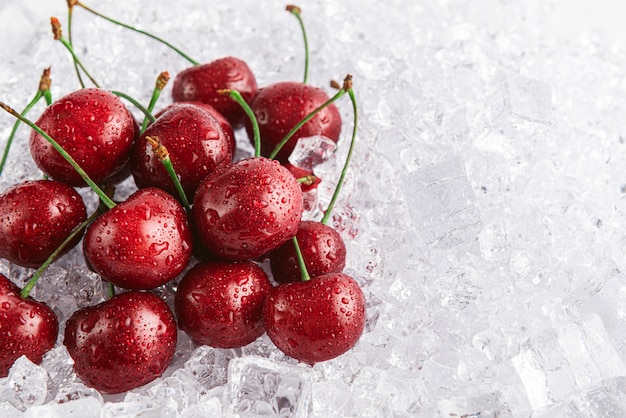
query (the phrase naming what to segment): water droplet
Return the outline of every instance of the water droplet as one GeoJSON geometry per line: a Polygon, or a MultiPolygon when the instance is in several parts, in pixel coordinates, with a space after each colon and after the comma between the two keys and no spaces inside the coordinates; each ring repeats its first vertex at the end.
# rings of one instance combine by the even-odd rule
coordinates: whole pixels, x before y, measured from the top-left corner
{"type": "Polygon", "coordinates": [[[165,241],[165,242],[152,243],[149,248],[151,253],[154,255],[159,255],[163,252],[167,250],[169,247],[169,242],[165,241]]]}

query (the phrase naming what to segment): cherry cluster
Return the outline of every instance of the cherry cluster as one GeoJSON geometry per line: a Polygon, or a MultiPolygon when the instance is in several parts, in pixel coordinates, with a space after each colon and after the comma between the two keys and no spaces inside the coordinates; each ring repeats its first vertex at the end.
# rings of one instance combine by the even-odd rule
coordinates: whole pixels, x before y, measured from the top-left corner
{"type": "MultiPolygon", "coordinates": [[[[340,235],[327,223],[339,186],[321,221],[303,220],[304,191],[315,187],[319,179],[310,171],[287,163],[297,139],[319,134],[337,143],[343,123],[334,101],[346,92],[351,98],[355,115],[350,155],[356,132],[356,108],[350,75],[333,98],[317,87],[305,82],[284,81],[258,88],[255,77],[245,62],[230,56],[204,64],[196,63],[176,76],[171,90],[174,103],[151,115],[158,93],[146,110],[146,121],[140,125],[122,101],[124,94],[96,87],[83,87],[52,102],[45,87],[39,89],[50,103],[34,123],[1,102],[1,107],[32,128],[29,143],[32,158],[45,177],[13,185],[0,196],[0,256],[16,265],[38,269],[22,290],[0,274],[0,376],[6,376],[14,361],[23,354],[36,363],[55,345],[60,325],[52,309],[28,295],[47,266],[78,244],[82,245],[86,264],[109,284],[110,298],[103,303],[78,310],[67,320],[63,341],[75,363],[75,373],[87,384],[105,393],[121,393],[152,381],[163,373],[174,357],[178,328],[187,333],[196,343],[219,348],[242,347],[266,333],[278,348],[288,355],[308,365],[338,357],[356,344],[365,326],[365,298],[357,282],[345,273],[346,248],[340,235]],[[245,130],[255,148],[255,156],[235,161],[237,129],[245,130]],[[123,202],[113,201],[115,185],[132,175],[137,190],[123,202]],[[77,189],[89,186],[99,195],[101,206],[90,216],[77,189]],[[153,290],[172,282],[176,291],[173,311],[153,290]],[[114,295],[115,287],[125,290],[114,295]]],[[[70,49],[78,73],[92,78],[61,34],[59,21],[52,19],[54,35],[70,49]]],[[[167,73],[161,74],[155,92],[159,93],[167,82],[167,73]]],[[[78,1],[67,1],[71,11],[77,5],[93,11],[78,1]]],[[[301,22],[299,8],[287,7],[301,22]]],[[[338,184],[342,183],[349,156],[338,184]]]]}

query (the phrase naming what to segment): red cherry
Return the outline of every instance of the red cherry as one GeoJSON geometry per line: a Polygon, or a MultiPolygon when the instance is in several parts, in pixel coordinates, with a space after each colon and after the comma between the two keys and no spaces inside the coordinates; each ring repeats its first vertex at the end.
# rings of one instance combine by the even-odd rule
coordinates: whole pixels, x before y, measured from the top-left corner
{"type": "MultiPolygon", "coordinates": [[[[316,221],[301,221],[296,235],[301,252],[306,265],[307,271],[311,277],[316,277],[327,273],[344,271],[346,257],[346,248],[343,240],[338,232],[331,227],[316,221]]],[[[270,264],[272,273],[275,280],[280,283],[296,282],[300,281],[302,276],[293,242],[289,241],[270,253],[270,264]]]]}
{"type": "Polygon", "coordinates": [[[130,289],[153,289],[166,283],[184,270],[190,260],[192,251],[192,237],[185,211],[176,199],[162,190],[154,188],[146,188],[136,192],[126,200],[103,214],[92,223],[84,238],[84,252],[88,262],[104,279],[118,286],[130,289]]]}
{"type": "Polygon", "coordinates": [[[20,289],[5,276],[0,273],[0,377],[6,377],[11,366],[20,356],[25,355],[34,363],[40,363],[44,354],[54,347],[58,333],[58,319],[50,307],[29,297],[25,299],[20,296],[20,289]]]}
{"type": "Polygon", "coordinates": [[[218,167],[228,164],[233,160],[232,138],[225,134],[218,120],[203,107],[197,105],[180,103],[167,109],[155,122],[151,124],[136,142],[132,150],[131,165],[132,174],[138,187],[159,187],[173,195],[177,195],[177,191],[167,172],[147,141],[146,137],[156,137],[162,145],[168,149],[171,161],[188,198],[192,199],[199,184],[204,178],[218,167]]]}
{"type": "Polygon", "coordinates": [[[181,280],[176,293],[175,306],[179,327],[189,335],[198,343],[220,348],[237,348],[251,343],[265,332],[262,315],[263,303],[272,286],[265,272],[251,261],[233,262],[215,261],[196,265],[181,280]]]}
{"type": "MultiPolygon", "coordinates": [[[[328,95],[322,90],[313,86],[297,82],[281,82],[259,89],[249,105],[256,117],[259,126],[261,142],[261,155],[268,156],[294,126],[318,107],[329,100],[328,95]]],[[[342,121],[338,109],[332,104],[323,109],[297,131],[281,149],[275,158],[284,163],[287,161],[299,138],[317,135],[322,135],[337,143],[339,139],[342,121]]],[[[251,142],[253,138],[251,121],[246,120],[246,129],[251,142]]]]}
{"type": "Polygon", "coordinates": [[[226,166],[209,175],[201,184],[197,190],[192,211],[193,218],[202,242],[210,253],[220,258],[231,260],[253,259],[277,247],[295,235],[302,215],[303,207],[303,196],[299,185],[293,175],[276,161],[261,157],[256,157],[242,160],[226,166]]]}
{"type": "Polygon", "coordinates": [[[198,65],[188,68],[179,73],[175,78],[172,90],[172,97],[175,102],[186,101],[197,101],[209,104],[226,117],[233,127],[240,126],[246,115],[239,105],[228,97],[218,93],[219,90],[238,90],[248,103],[257,91],[257,83],[254,75],[246,63],[238,58],[230,57],[225,57],[206,64],[198,65]]]}
{"type": "Polygon", "coordinates": [[[176,348],[177,334],[175,319],[171,311],[165,302],[150,292],[131,291],[116,296],[95,306],[84,308],[75,312],[67,322],[64,338],[64,343],[75,363],[74,368],[75,372],[87,385],[105,393],[114,394],[130,390],[148,383],[162,375],[172,360],[176,348]]]}
{"type": "Polygon", "coordinates": [[[290,163],[285,163],[283,164],[297,179],[309,176],[314,176],[312,177],[313,181],[310,183],[300,183],[303,192],[305,193],[316,189],[321,181],[320,177],[315,177],[312,171],[293,165],[290,163]]]}
{"type": "Polygon", "coordinates": [[[330,273],[307,281],[285,284],[273,288],[265,302],[263,314],[267,334],[277,347],[286,354],[302,362],[311,364],[335,358],[344,353],[354,346],[362,334],[365,323],[365,298],[358,284],[348,275],[341,273],[330,273]]]}
{"type": "MultiPolygon", "coordinates": [[[[118,97],[105,90],[93,88],[85,88],[66,95],[48,106],[36,122],[39,127],[59,143],[87,173],[94,182],[101,183],[119,171],[128,159],[131,147],[136,135],[136,122],[118,97]]],[[[38,133],[32,131],[30,138],[30,151],[35,162],[42,171],[52,178],[77,187],[87,185],[70,164],[38,133]]]]}
{"type": "MultiPolygon", "coordinates": [[[[68,236],[72,230],[86,219],[86,208],[80,195],[72,188],[66,184],[51,180],[28,181],[14,185],[5,191],[0,197],[0,257],[6,259],[15,264],[26,267],[39,267],[57,248],[68,236]]],[[[67,247],[66,251],[78,243],[80,236],[71,245],[67,247]]]]}

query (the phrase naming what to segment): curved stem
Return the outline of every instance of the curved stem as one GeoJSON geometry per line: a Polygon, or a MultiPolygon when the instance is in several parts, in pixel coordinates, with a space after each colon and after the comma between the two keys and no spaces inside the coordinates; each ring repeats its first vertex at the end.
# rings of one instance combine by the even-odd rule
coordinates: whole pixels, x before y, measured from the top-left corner
{"type": "Polygon", "coordinates": [[[306,32],[304,23],[301,17],[301,10],[298,6],[291,5],[286,6],[286,10],[293,14],[297,19],[299,23],[301,29],[304,42],[305,54],[305,66],[304,70],[303,83],[306,84],[308,79],[309,59],[309,49],[308,40],[306,32]]]}
{"type": "Polygon", "coordinates": [[[38,280],[48,267],[51,264],[66,250],[68,246],[77,236],[83,232],[85,228],[95,220],[100,214],[100,213],[97,209],[92,215],[76,227],[54,251],[50,255],[37,270],[21,291],[20,294],[22,298],[27,298],[38,280]]]}
{"type": "Polygon", "coordinates": [[[154,116],[140,103],[137,100],[130,96],[125,93],[118,91],[111,91],[111,93],[119,97],[123,98],[127,100],[131,103],[138,109],[147,117],[150,122],[154,122],[155,120],[154,116]]]}
{"type": "MultiPolygon", "coordinates": [[[[3,153],[2,159],[0,162],[0,175],[3,170],[7,160],[10,148],[12,144],[14,137],[21,122],[18,118],[15,123],[9,137],[3,153]]],[[[43,92],[39,89],[31,101],[24,109],[21,114],[21,115],[25,116],[30,110],[43,96],[43,92]]]]}
{"type": "Polygon", "coordinates": [[[306,267],[306,263],[305,262],[301,251],[299,245],[296,235],[292,239],[295,248],[298,264],[300,268],[301,272],[301,281],[307,281],[311,279],[311,278],[306,267]]]}
{"type": "MultiPolygon", "coordinates": [[[[159,98],[162,91],[165,87],[170,78],[169,73],[166,71],[159,74],[153,90],[150,102],[147,108],[148,113],[152,113],[155,105],[159,98]]],[[[145,131],[150,121],[146,115],[141,128],[141,134],[145,131]]]]}
{"type": "Polygon", "coordinates": [[[303,125],[313,118],[316,114],[328,106],[333,103],[341,97],[346,93],[345,89],[340,89],[334,96],[314,110],[305,117],[289,131],[283,139],[277,144],[272,152],[267,158],[274,159],[283,147],[303,125]]]}
{"type": "Polygon", "coordinates": [[[84,9],[89,12],[114,24],[121,26],[125,28],[149,37],[163,44],[173,50],[188,61],[193,65],[199,65],[199,62],[194,60],[182,51],[168,42],[157,36],[145,31],[135,28],[134,27],[111,18],[100,13],[92,9],[81,2],[77,0],[76,4],[84,9]]]}
{"type": "Polygon", "coordinates": [[[88,175],[68,153],[52,138],[34,123],[25,117],[21,115],[9,106],[2,102],[0,102],[0,108],[17,118],[29,126],[46,139],[65,159],[76,171],[82,178],[94,191],[109,209],[116,205],[106,194],[88,175]]]}
{"type": "MultiPolygon", "coordinates": [[[[68,4],[68,40],[69,44],[72,48],[73,50],[72,33],[72,23],[73,9],[73,5],[69,3],[68,4]]],[[[82,88],[86,87],[83,81],[79,69],[78,64],[76,60],[74,60],[74,67],[77,77],[82,88]]]]}
{"type": "Polygon", "coordinates": [[[190,205],[185,192],[172,164],[167,148],[163,145],[162,145],[157,137],[146,136],[146,140],[152,147],[153,152],[158,159],[162,163],[174,185],[178,193],[182,203],[187,213],[191,211],[190,205]]]}
{"type": "Polygon", "coordinates": [[[254,143],[255,153],[255,157],[259,157],[261,155],[261,151],[260,132],[258,122],[254,113],[248,104],[238,91],[225,89],[223,90],[218,90],[218,93],[228,95],[238,103],[243,109],[249,118],[252,124],[253,132],[254,143]]]}
{"type": "Polygon", "coordinates": [[[321,221],[322,225],[327,223],[342,186],[347,173],[350,162],[356,141],[357,128],[358,124],[358,111],[356,99],[352,87],[352,78],[349,74],[344,80],[344,85],[343,89],[348,92],[353,108],[353,130],[349,150],[334,193],[321,221]]]}

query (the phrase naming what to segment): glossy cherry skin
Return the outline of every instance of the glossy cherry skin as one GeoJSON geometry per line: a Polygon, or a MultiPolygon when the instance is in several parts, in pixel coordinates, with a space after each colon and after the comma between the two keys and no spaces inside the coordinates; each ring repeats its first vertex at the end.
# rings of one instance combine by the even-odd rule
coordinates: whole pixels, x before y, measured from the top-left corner
{"type": "Polygon", "coordinates": [[[267,334],[277,347],[286,354],[304,363],[313,364],[335,358],[344,353],[354,346],[362,334],[365,324],[365,299],[362,291],[354,279],[342,273],[329,273],[304,282],[290,283],[274,287],[265,302],[263,314],[267,334]]]}
{"type": "Polygon", "coordinates": [[[5,276],[0,274],[0,377],[6,377],[10,368],[19,357],[25,355],[34,363],[40,363],[44,354],[54,347],[58,333],[58,319],[50,307],[29,297],[25,299],[20,296],[20,289],[5,276]]]}
{"type": "Polygon", "coordinates": [[[175,298],[175,309],[178,320],[179,328],[186,332],[195,342],[219,348],[237,348],[251,343],[265,332],[262,313],[264,301],[272,286],[266,274],[261,268],[251,261],[233,262],[214,261],[195,265],[183,278],[178,287],[175,298]]]}
{"type": "MultiPolygon", "coordinates": [[[[73,92],[59,99],[46,108],[36,123],[40,128],[58,142],[73,158],[95,183],[100,184],[118,172],[128,160],[133,142],[136,136],[136,123],[130,113],[118,97],[106,90],[94,88],[85,88],[73,92]]],[[[38,167],[50,177],[76,187],[87,186],[84,181],[67,161],[50,145],[46,139],[33,130],[29,142],[31,154],[38,167]]]]}
{"type": "Polygon", "coordinates": [[[203,244],[210,253],[219,258],[236,261],[256,258],[277,247],[295,235],[302,215],[303,205],[303,197],[301,189],[294,176],[276,161],[261,157],[256,157],[239,161],[222,168],[207,177],[198,188],[192,209],[192,214],[196,228],[203,244]]]}
{"type": "Polygon", "coordinates": [[[176,189],[167,172],[147,141],[146,137],[157,137],[162,145],[167,148],[173,166],[185,191],[188,199],[192,199],[199,184],[204,178],[218,167],[228,164],[233,160],[232,138],[225,134],[218,120],[202,106],[180,103],[165,110],[155,122],[150,125],[133,146],[131,161],[131,169],[135,182],[139,188],[152,187],[162,188],[174,196],[178,195],[176,189]]]}
{"type": "MultiPolygon", "coordinates": [[[[51,180],[39,180],[35,181],[27,181],[12,186],[0,196],[0,257],[20,266],[35,268],[40,266],[70,234],[76,227],[86,219],[86,209],[81,196],[72,188],[66,184],[51,180]]],[[[78,243],[82,235],[78,235],[74,241],[66,247],[65,253],[78,243]]]]}
{"type": "Polygon", "coordinates": [[[217,92],[221,90],[237,90],[248,103],[257,92],[257,83],[254,75],[246,63],[240,59],[233,57],[224,57],[208,63],[191,67],[179,72],[175,78],[172,89],[172,97],[175,102],[186,101],[198,101],[211,105],[227,119],[233,127],[240,126],[246,116],[240,105],[227,96],[217,92]]]}
{"type": "MultiPolygon", "coordinates": [[[[277,83],[261,88],[254,97],[250,105],[259,125],[261,144],[261,155],[268,156],[294,126],[310,113],[329,99],[328,95],[322,90],[316,87],[298,82],[287,82],[277,83]]],[[[276,158],[281,162],[286,163],[299,138],[317,135],[322,135],[337,143],[340,135],[342,122],[340,114],[335,105],[331,104],[318,113],[297,131],[281,149],[276,158]]],[[[253,141],[252,123],[246,119],[246,128],[249,138],[253,141]]]]}
{"type": "MultiPolygon", "coordinates": [[[[338,232],[331,227],[316,221],[301,221],[296,235],[301,252],[306,265],[307,271],[311,277],[316,277],[327,273],[344,271],[346,259],[346,249],[345,244],[338,232]]],[[[280,283],[298,282],[302,277],[293,241],[289,241],[270,253],[270,263],[272,274],[275,280],[280,283]]]]}
{"type": "Polygon", "coordinates": [[[175,318],[166,303],[151,292],[130,291],[115,296],[109,300],[94,306],[81,309],[75,312],[67,322],[64,338],[64,344],[74,361],[74,370],[85,384],[98,390],[103,393],[113,394],[128,391],[148,383],[161,376],[171,362],[176,349],[177,333],[175,318]]]}
{"type": "Polygon", "coordinates": [[[192,250],[192,237],[185,211],[177,200],[166,192],[156,188],[146,188],[136,192],[123,202],[98,217],[90,226],[83,240],[85,258],[94,270],[106,280],[118,286],[129,289],[153,289],[166,283],[181,273],[190,261],[192,250]]]}
{"type": "Polygon", "coordinates": [[[311,183],[300,183],[303,192],[305,193],[309,191],[315,190],[321,182],[321,178],[314,176],[313,172],[291,164],[292,163],[282,163],[297,179],[303,178],[309,176],[313,176],[312,179],[313,179],[311,183]]]}

